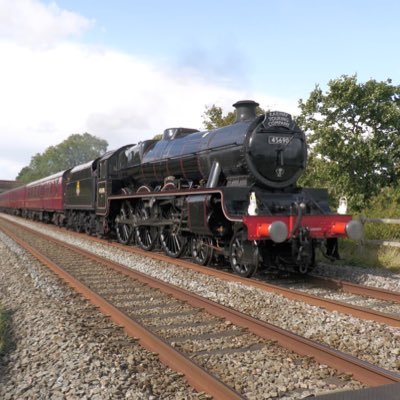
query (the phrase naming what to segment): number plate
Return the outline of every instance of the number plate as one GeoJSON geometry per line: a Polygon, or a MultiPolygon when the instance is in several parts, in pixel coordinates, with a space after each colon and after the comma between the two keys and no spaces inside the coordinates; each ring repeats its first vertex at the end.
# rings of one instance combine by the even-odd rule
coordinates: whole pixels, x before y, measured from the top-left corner
{"type": "Polygon", "coordinates": [[[268,144],[275,145],[288,145],[292,139],[292,137],[288,136],[269,136],[268,139],[268,144]]]}

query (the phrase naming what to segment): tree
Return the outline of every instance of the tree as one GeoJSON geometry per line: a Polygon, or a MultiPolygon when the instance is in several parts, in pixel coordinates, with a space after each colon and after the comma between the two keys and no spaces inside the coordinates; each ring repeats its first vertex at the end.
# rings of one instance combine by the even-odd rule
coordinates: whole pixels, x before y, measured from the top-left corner
{"type": "Polygon", "coordinates": [[[152,139],[152,140],[156,140],[158,141],[162,139],[163,135],[164,134],[156,134],[152,139]]]}
{"type": "MultiPolygon", "coordinates": [[[[22,168],[16,178],[16,180],[23,182],[29,182],[35,179],[36,178],[31,179],[31,176],[34,176],[34,173],[31,167],[30,166],[26,166],[22,168]]],[[[33,160],[33,156],[32,159],[30,160],[33,160]]]]}
{"type": "Polygon", "coordinates": [[[235,114],[233,111],[229,112],[224,116],[223,114],[222,107],[217,107],[214,103],[211,107],[206,106],[206,111],[202,114],[203,120],[203,124],[206,130],[211,130],[215,129],[232,124],[235,119],[235,114]]]}
{"type": "MultiPolygon", "coordinates": [[[[236,116],[234,111],[231,111],[224,115],[221,107],[217,107],[215,104],[210,107],[206,105],[206,111],[202,114],[203,120],[203,124],[206,130],[210,130],[220,128],[234,123],[236,116]]],[[[265,114],[265,110],[257,106],[256,111],[256,115],[265,114]]]]}
{"type": "Polygon", "coordinates": [[[98,157],[106,151],[108,145],[107,141],[96,137],[87,133],[82,134],[75,134],[71,135],[61,143],[55,146],[48,147],[42,154],[38,153],[33,156],[29,165],[21,169],[16,179],[26,183],[73,167],[77,165],[85,163],[98,157]]]}
{"type": "Polygon", "coordinates": [[[300,183],[318,187],[324,184],[336,198],[343,195],[349,196],[351,206],[355,209],[360,209],[365,206],[369,199],[383,188],[399,182],[400,174],[400,86],[393,85],[390,79],[380,82],[372,79],[364,83],[358,83],[356,75],[344,76],[328,82],[328,91],[324,92],[318,85],[311,93],[307,101],[299,100],[301,114],[296,121],[308,133],[309,155],[309,164],[306,175],[302,179],[300,183]]]}

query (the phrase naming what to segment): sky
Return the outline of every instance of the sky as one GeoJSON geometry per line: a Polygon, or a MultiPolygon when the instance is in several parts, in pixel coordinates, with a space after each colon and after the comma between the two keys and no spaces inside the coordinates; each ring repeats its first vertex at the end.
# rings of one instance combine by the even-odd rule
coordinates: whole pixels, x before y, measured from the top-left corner
{"type": "Polygon", "coordinates": [[[71,134],[87,132],[108,141],[110,149],[148,139],[168,128],[181,126],[202,129],[202,116],[207,106],[218,105],[227,112],[232,110],[232,104],[241,99],[253,99],[265,108],[298,114],[298,99],[306,100],[317,84],[326,89],[329,80],[345,75],[357,74],[359,81],[392,79],[394,85],[400,85],[400,26],[398,22],[400,3],[396,0],[254,0],[246,2],[237,0],[145,0],[56,0],[0,0],[0,179],[14,179],[22,167],[28,165],[32,156],[63,141],[71,134]]]}

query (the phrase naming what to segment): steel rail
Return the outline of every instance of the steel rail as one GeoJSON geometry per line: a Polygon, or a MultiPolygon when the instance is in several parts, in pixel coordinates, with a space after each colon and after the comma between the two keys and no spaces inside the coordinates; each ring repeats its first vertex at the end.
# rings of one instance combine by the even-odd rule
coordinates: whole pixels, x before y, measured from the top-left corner
{"type": "MultiPolygon", "coordinates": [[[[204,392],[208,393],[217,399],[222,399],[226,400],[235,399],[243,399],[241,395],[189,359],[169,345],[162,339],[128,316],[74,277],[51,261],[51,260],[7,229],[1,226],[0,229],[22,247],[28,251],[42,263],[50,269],[70,286],[82,295],[118,325],[124,328],[127,335],[134,338],[139,339],[140,344],[151,352],[156,353],[161,361],[172,369],[180,373],[184,374],[189,384],[200,392],[204,392]]],[[[78,252],[83,255],[102,262],[104,264],[105,260],[98,257],[94,258],[92,254],[81,251],[78,252]]],[[[76,253],[79,249],[69,246],[64,246],[76,253]]],[[[49,239],[49,237],[41,234],[39,235],[49,239]]],[[[56,239],[51,238],[55,243],[56,239]]]]}
{"type": "Polygon", "coordinates": [[[400,382],[400,375],[359,359],[353,356],[331,348],[323,344],[310,340],[266,322],[258,320],[252,317],[197,295],[134,270],[122,265],[103,258],[74,246],[40,233],[30,228],[22,227],[25,229],[43,237],[82,255],[98,262],[112,266],[115,270],[149,285],[186,302],[195,307],[202,308],[212,314],[226,319],[237,325],[248,329],[255,334],[265,339],[275,340],[284,347],[301,355],[315,358],[317,362],[328,365],[333,368],[352,375],[356,379],[369,386],[376,386],[400,382]]]}
{"type": "Polygon", "coordinates": [[[317,283],[322,284],[335,289],[341,289],[349,293],[372,297],[378,299],[386,301],[390,301],[400,303],[400,292],[393,291],[381,288],[377,288],[361,284],[357,284],[347,281],[340,280],[313,275],[310,275],[310,280],[311,280],[317,283]]]}

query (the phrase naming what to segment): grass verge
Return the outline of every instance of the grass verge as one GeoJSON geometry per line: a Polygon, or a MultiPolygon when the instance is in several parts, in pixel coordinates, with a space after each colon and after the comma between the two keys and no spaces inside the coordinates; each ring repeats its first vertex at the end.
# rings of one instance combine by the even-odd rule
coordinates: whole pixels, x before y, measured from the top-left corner
{"type": "Polygon", "coordinates": [[[341,260],[338,264],[353,265],[363,267],[385,268],[394,272],[400,272],[400,248],[379,245],[365,244],[363,245],[357,242],[346,239],[342,239],[339,243],[339,249],[341,260]]]}

